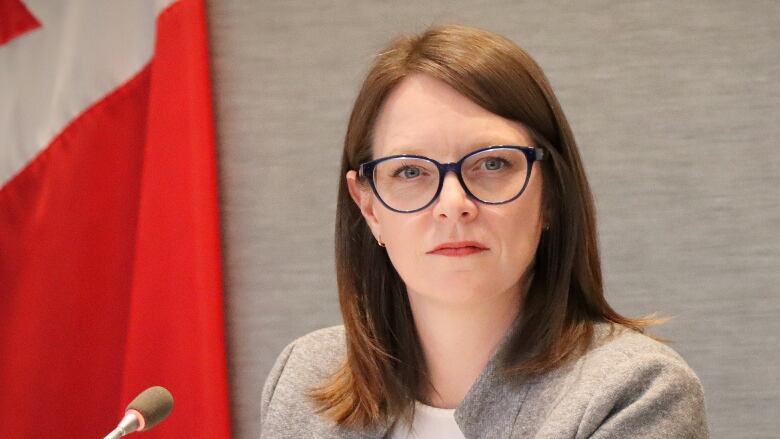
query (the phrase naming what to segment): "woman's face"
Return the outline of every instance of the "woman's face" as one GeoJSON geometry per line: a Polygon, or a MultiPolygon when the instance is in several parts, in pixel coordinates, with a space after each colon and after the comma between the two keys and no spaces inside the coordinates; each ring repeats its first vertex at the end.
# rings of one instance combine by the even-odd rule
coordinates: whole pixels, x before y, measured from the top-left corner
{"type": "MultiPolygon", "coordinates": [[[[453,172],[446,174],[440,196],[428,208],[412,213],[397,213],[386,208],[375,196],[368,185],[358,183],[356,171],[350,171],[347,177],[351,195],[360,208],[375,237],[385,243],[389,257],[414,300],[426,299],[451,305],[467,305],[508,295],[517,298],[525,281],[524,274],[533,262],[543,223],[541,214],[542,174],[536,163],[532,168],[528,185],[520,197],[506,204],[496,205],[483,204],[468,197],[453,172]],[[466,247],[459,250],[434,251],[439,245],[467,241],[479,243],[482,250],[466,247]]],[[[532,140],[522,124],[488,112],[444,83],[427,75],[417,74],[405,78],[390,94],[384,103],[376,122],[373,140],[374,158],[408,153],[426,156],[442,163],[455,162],[471,151],[491,145],[532,145],[532,140]]]]}

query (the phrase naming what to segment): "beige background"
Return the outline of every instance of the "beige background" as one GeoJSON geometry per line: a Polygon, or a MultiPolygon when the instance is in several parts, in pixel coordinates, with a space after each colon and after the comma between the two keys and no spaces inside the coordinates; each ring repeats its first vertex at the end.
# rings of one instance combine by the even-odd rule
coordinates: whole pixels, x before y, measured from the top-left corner
{"type": "Polygon", "coordinates": [[[373,54],[398,32],[423,30],[428,24],[455,22],[475,25],[503,34],[527,49],[546,70],[577,136],[597,202],[600,235],[609,300],[628,316],[655,312],[675,318],[656,332],[670,339],[701,377],[705,388],[713,438],[771,438],[780,432],[780,352],[780,193],[780,121],[780,1],[601,1],[494,2],[208,1],[218,128],[231,382],[235,438],[258,437],[259,394],[270,365],[285,344],[312,329],[339,323],[333,268],[332,245],[338,165],[347,114],[373,54]]]}

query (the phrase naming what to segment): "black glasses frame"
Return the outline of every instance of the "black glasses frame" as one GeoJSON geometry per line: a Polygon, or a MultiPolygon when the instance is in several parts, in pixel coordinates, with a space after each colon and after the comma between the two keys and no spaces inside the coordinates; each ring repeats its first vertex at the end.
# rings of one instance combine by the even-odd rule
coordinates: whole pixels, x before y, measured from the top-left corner
{"type": "Polygon", "coordinates": [[[443,187],[444,178],[449,171],[455,173],[465,193],[471,198],[484,204],[497,205],[508,203],[520,197],[527,186],[531,173],[533,162],[545,160],[547,155],[543,149],[537,147],[510,145],[495,145],[478,149],[469,153],[456,162],[446,163],[441,163],[433,159],[424,156],[404,154],[384,157],[360,164],[358,174],[361,179],[367,179],[374,193],[383,205],[390,210],[399,213],[414,213],[425,209],[431,205],[439,196],[443,187]],[[480,199],[471,192],[464,181],[461,171],[463,163],[471,156],[490,150],[506,150],[508,149],[521,151],[526,158],[528,171],[522,187],[518,193],[510,199],[499,202],[491,202],[480,199]],[[375,185],[374,172],[376,166],[386,160],[408,158],[420,159],[430,162],[438,168],[439,180],[437,189],[431,200],[422,207],[412,210],[399,210],[388,205],[382,198],[375,185]]]}

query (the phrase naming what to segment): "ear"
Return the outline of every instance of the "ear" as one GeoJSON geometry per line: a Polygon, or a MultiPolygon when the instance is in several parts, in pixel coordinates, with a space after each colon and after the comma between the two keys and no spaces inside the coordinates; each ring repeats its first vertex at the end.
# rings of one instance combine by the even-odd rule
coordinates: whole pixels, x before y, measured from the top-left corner
{"type": "Polygon", "coordinates": [[[368,183],[359,181],[357,171],[351,170],[346,173],[347,184],[350,195],[353,200],[359,208],[363,216],[377,241],[379,241],[381,236],[381,226],[375,213],[377,205],[376,200],[368,183]]]}

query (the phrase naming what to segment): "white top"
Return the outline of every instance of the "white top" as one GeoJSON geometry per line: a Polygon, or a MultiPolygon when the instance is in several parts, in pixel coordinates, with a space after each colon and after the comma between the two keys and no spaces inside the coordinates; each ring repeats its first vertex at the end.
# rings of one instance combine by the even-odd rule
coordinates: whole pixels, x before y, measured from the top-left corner
{"type": "Polygon", "coordinates": [[[388,436],[388,439],[465,439],[454,418],[455,409],[443,409],[429,406],[416,401],[413,423],[410,429],[407,423],[399,419],[394,425],[388,436]]]}

